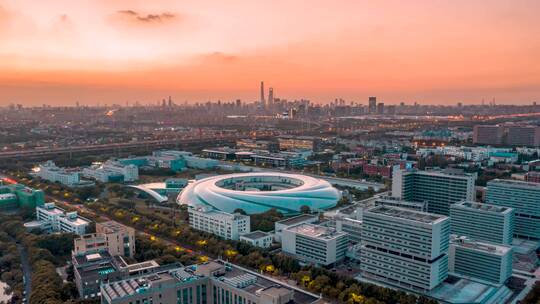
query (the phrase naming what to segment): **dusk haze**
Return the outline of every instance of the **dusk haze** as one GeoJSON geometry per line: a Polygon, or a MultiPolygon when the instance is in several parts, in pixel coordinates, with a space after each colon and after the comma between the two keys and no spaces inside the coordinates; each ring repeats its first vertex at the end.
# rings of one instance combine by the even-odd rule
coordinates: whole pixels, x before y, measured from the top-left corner
{"type": "Polygon", "coordinates": [[[190,103],[212,100],[257,100],[257,82],[263,79],[274,86],[277,94],[291,98],[307,98],[321,104],[328,103],[336,97],[360,101],[374,94],[393,105],[403,101],[435,104],[480,103],[482,99],[511,104],[526,104],[540,99],[540,22],[538,1],[289,1],[122,1],[55,1],[1,0],[0,5],[0,105],[19,103],[26,105],[73,105],[76,101],[88,105],[154,101],[165,95],[190,103]]]}
{"type": "Polygon", "coordinates": [[[286,0],[0,0],[0,304],[540,304],[540,0],[492,1],[400,0],[286,0]]]}

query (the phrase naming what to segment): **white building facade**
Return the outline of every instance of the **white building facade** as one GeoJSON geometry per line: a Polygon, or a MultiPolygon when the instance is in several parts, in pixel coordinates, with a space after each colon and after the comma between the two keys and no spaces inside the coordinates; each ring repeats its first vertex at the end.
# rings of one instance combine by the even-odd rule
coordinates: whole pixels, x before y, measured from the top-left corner
{"type": "Polygon", "coordinates": [[[232,214],[216,210],[206,207],[188,207],[189,219],[189,223],[192,228],[198,230],[213,234],[228,240],[239,240],[240,236],[250,232],[250,217],[248,216],[236,213],[232,214]]]}
{"type": "Polygon", "coordinates": [[[37,219],[40,223],[41,229],[48,232],[60,232],[73,233],[79,235],[85,234],[87,228],[91,221],[79,216],[76,211],[71,212],[67,212],[64,210],[55,206],[54,203],[46,203],[45,205],[36,207],[36,213],[37,219]]]}
{"type": "Polygon", "coordinates": [[[311,263],[325,266],[332,265],[345,258],[348,242],[348,237],[347,233],[338,231],[333,228],[310,224],[301,224],[284,229],[282,233],[282,251],[287,254],[291,255],[300,260],[307,263],[311,263]]]}

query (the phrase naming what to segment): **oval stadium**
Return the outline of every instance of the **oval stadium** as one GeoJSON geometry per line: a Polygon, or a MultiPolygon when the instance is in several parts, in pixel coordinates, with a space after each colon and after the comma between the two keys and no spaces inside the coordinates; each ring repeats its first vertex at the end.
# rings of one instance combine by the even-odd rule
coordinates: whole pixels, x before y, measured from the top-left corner
{"type": "Polygon", "coordinates": [[[192,206],[210,206],[221,211],[232,213],[239,208],[250,214],[261,213],[273,208],[285,214],[292,214],[299,213],[302,206],[306,205],[312,210],[328,209],[335,206],[340,197],[339,191],[326,181],[308,176],[296,174],[287,174],[275,172],[259,172],[255,173],[244,173],[213,176],[196,181],[188,185],[180,194],[177,200],[178,204],[186,204],[192,206]]]}

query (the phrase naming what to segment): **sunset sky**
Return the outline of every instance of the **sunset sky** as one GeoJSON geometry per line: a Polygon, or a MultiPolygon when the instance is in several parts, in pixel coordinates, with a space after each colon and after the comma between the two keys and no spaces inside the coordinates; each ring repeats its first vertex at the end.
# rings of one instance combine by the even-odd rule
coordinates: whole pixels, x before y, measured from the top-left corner
{"type": "Polygon", "coordinates": [[[540,99],[540,1],[498,1],[435,0],[417,1],[359,1],[305,1],[248,1],[88,0],[45,1],[35,0],[0,0],[0,105],[19,103],[26,105],[57,104],[74,105],[77,100],[82,104],[143,103],[153,102],[170,95],[177,102],[229,101],[238,98],[248,102],[258,99],[260,81],[264,80],[267,87],[272,86],[277,97],[292,99],[307,98],[318,103],[326,103],[338,97],[365,103],[371,95],[386,103],[411,102],[442,104],[475,103],[495,98],[497,103],[527,104],[540,99]]]}

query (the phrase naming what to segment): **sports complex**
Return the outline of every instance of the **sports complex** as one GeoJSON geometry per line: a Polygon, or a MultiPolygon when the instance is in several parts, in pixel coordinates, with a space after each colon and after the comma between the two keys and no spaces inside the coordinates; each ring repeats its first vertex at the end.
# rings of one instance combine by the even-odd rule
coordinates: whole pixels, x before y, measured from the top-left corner
{"type": "Polygon", "coordinates": [[[312,210],[324,210],[335,206],[340,197],[340,192],[326,181],[314,177],[297,174],[287,174],[276,172],[259,172],[255,173],[244,173],[213,176],[190,183],[179,195],[177,200],[179,204],[186,204],[192,206],[202,206],[211,207],[224,212],[232,213],[237,209],[242,209],[248,214],[254,214],[263,212],[273,208],[285,214],[294,214],[299,213],[302,206],[307,206],[312,210]]]}

